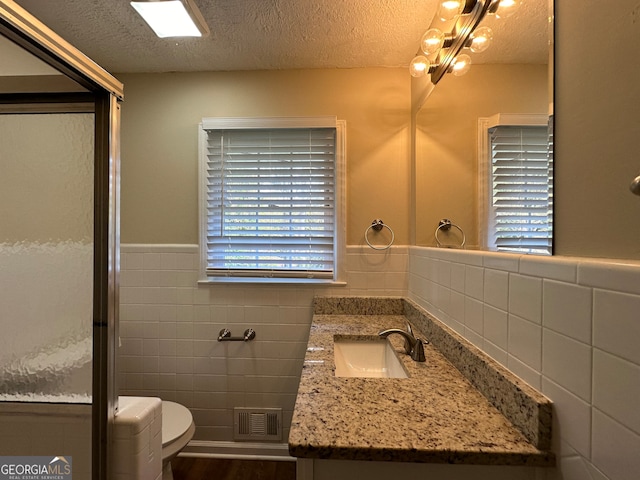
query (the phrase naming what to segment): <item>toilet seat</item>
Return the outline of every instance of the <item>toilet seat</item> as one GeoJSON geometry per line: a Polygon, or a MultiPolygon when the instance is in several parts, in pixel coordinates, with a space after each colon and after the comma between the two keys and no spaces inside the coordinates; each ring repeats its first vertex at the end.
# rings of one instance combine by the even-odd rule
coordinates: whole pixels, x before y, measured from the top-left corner
{"type": "Polygon", "coordinates": [[[192,415],[188,409],[182,405],[168,401],[162,401],[162,454],[163,460],[170,458],[175,455],[186,446],[193,436],[195,432],[195,426],[192,415]]]}

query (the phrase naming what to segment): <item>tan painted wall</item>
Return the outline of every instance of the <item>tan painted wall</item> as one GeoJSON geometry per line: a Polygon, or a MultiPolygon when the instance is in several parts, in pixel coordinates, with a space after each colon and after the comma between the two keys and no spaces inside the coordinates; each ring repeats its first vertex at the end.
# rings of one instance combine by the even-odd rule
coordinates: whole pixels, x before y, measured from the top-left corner
{"type": "MultiPolygon", "coordinates": [[[[478,246],[477,195],[477,123],[479,117],[486,117],[499,113],[546,113],[548,108],[546,65],[474,65],[466,75],[459,77],[449,75],[442,79],[434,89],[417,115],[415,168],[416,172],[416,245],[435,246],[434,232],[440,219],[447,218],[464,229],[469,247],[478,246]]],[[[462,238],[449,238],[444,234],[438,236],[442,242],[458,243],[462,238]]]]}
{"type": "MultiPolygon", "coordinates": [[[[143,75],[119,75],[126,85],[127,96],[123,109],[122,241],[129,243],[196,243],[197,237],[196,178],[196,126],[201,116],[282,114],[289,115],[336,114],[348,121],[348,244],[362,243],[362,233],[373,217],[380,217],[395,228],[397,244],[408,243],[410,228],[423,229],[415,243],[428,245],[439,218],[446,215],[465,225],[474,223],[472,218],[445,205],[426,203],[427,199],[445,199],[441,192],[429,193],[436,179],[430,179],[407,159],[410,152],[408,120],[409,82],[403,69],[351,70],[143,75]],[[428,210],[410,214],[409,189],[416,188],[417,205],[428,205],[428,210]],[[416,168],[413,184],[411,168],[416,168]]],[[[631,181],[640,171],[637,149],[640,127],[636,111],[640,101],[640,70],[635,62],[621,60],[637,57],[634,20],[638,15],[635,0],[620,0],[615,15],[605,18],[591,14],[597,6],[595,0],[588,0],[578,12],[560,2],[556,7],[555,254],[564,255],[640,259],[640,199],[627,191],[631,181]],[[610,32],[601,43],[583,41],[594,28],[610,32]],[[608,72],[601,68],[612,57],[618,59],[608,72]]],[[[457,203],[461,194],[471,197],[458,202],[463,205],[475,200],[475,190],[449,183],[447,188],[457,203]]],[[[470,81],[480,70],[476,64],[467,76],[455,80],[470,81]]],[[[444,95],[447,85],[441,81],[433,95],[444,95]]],[[[468,186],[474,174],[468,168],[462,176],[468,186]]]]}
{"type": "Polygon", "coordinates": [[[634,177],[640,173],[640,114],[640,68],[638,64],[638,22],[640,7],[636,0],[620,0],[615,3],[615,15],[599,15],[595,13],[602,3],[593,0],[585,0],[577,10],[571,2],[556,1],[555,160],[555,236],[556,254],[640,259],[640,197],[630,194],[629,186],[634,177]],[[597,41],[588,41],[594,31],[607,32],[597,41]]]}
{"type": "Polygon", "coordinates": [[[203,117],[226,116],[293,116],[336,115],[347,122],[347,243],[362,244],[364,231],[374,218],[381,218],[395,230],[397,244],[408,244],[410,188],[409,154],[410,148],[410,83],[405,69],[352,69],[161,74],[123,74],[117,76],[127,86],[122,112],[122,199],[121,238],[123,243],[183,243],[194,244],[198,242],[197,177],[197,126],[203,117]]]}

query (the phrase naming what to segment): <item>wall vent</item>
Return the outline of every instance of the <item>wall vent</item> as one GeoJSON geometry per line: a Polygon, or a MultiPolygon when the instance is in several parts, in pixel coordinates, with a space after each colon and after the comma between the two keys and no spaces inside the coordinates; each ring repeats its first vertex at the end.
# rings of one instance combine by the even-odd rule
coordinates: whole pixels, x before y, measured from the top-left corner
{"type": "Polygon", "coordinates": [[[282,439],[282,408],[256,408],[234,407],[234,440],[248,440],[279,441],[282,439]]]}

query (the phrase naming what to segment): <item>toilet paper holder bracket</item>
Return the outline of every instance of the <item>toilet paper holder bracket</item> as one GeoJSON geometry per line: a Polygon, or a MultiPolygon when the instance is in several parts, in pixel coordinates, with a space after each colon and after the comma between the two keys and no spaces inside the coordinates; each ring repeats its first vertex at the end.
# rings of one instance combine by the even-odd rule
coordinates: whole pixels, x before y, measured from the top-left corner
{"type": "Polygon", "coordinates": [[[218,341],[250,341],[256,338],[256,332],[251,328],[245,330],[243,336],[233,337],[230,330],[226,328],[224,328],[219,331],[218,341]]]}

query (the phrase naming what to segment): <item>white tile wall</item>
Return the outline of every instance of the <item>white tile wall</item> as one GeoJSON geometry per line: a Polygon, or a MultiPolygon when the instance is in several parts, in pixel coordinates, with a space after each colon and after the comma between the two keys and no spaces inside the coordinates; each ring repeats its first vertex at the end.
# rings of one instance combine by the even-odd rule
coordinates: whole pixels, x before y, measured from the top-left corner
{"type": "Polygon", "coordinates": [[[541,352],[540,348],[541,342],[541,327],[533,322],[521,318],[515,315],[509,314],[508,325],[508,349],[509,353],[530,367],[539,371],[541,364],[541,352]]]}
{"type": "Polygon", "coordinates": [[[548,472],[548,477],[566,480],[627,480],[639,478],[640,466],[640,346],[640,263],[575,258],[541,257],[409,247],[409,297],[418,303],[515,373],[550,397],[555,402],[554,448],[559,456],[557,472],[548,472]],[[444,285],[424,267],[435,261],[447,263],[452,275],[450,285],[444,285]],[[438,304],[438,296],[428,295],[437,288],[452,290],[451,300],[464,305],[464,309],[438,304]],[[478,327],[477,303],[483,303],[482,332],[478,327]],[[466,308],[469,304],[472,309],[471,317],[466,308]]]}
{"type": "Polygon", "coordinates": [[[630,295],[604,290],[594,289],[593,340],[594,346],[612,354],[619,356],[640,365],[640,349],[637,342],[640,337],[640,295],[630,295]]]}
{"type": "Polygon", "coordinates": [[[159,480],[162,475],[162,406],[160,399],[149,397],[137,397],[119,396],[119,409],[113,422],[112,479],[117,480],[159,480]]]}
{"type": "Polygon", "coordinates": [[[465,271],[465,294],[470,297],[474,298],[478,300],[483,300],[484,294],[484,272],[483,268],[467,265],[465,271]]]}
{"type": "MultiPolygon", "coordinates": [[[[198,248],[191,245],[123,245],[121,249],[120,332],[122,339],[119,362],[121,395],[155,396],[179,402],[190,408],[197,426],[195,439],[207,441],[233,441],[232,407],[282,407],[284,419],[283,439],[287,438],[312,315],[311,304],[314,295],[407,296],[408,247],[393,247],[386,251],[375,251],[365,246],[347,247],[347,286],[320,286],[233,284],[198,285],[198,248]],[[233,335],[241,335],[247,327],[256,330],[256,340],[249,342],[216,342],[221,328],[229,328],[233,335]]],[[[434,274],[449,286],[451,279],[450,263],[431,264],[434,274]]],[[[440,295],[448,295],[448,288],[440,288],[440,295]]],[[[447,300],[435,294],[441,303],[447,300]]]]}
{"type": "Polygon", "coordinates": [[[2,403],[0,410],[0,455],[32,456],[46,456],[67,455],[72,457],[73,478],[91,478],[91,404],[54,404],[32,403],[2,403]]]}
{"type": "Polygon", "coordinates": [[[564,335],[558,334],[545,328],[543,340],[543,364],[542,373],[550,379],[563,386],[576,395],[586,401],[591,401],[592,351],[590,346],[564,335]]]}
{"type": "Polygon", "coordinates": [[[542,381],[542,388],[547,396],[553,399],[554,403],[554,428],[559,429],[561,433],[563,440],[570,445],[581,455],[588,458],[591,450],[591,411],[590,404],[582,400],[554,382],[545,377],[542,381]]]}
{"type": "Polygon", "coordinates": [[[623,423],[637,434],[640,434],[640,386],[640,366],[602,351],[595,349],[593,358],[594,382],[594,392],[593,405],[603,412],[618,421],[623,423]],[[613,376],[611,372],[617,372],[613,376]],[[635,398],[635,401],[628,401],[635,398]]]}
{"type": "Polygon", "coordinates": [[[518,316],[531,322],[541,324],[542,300],[542,280],[538,278],[520,275],[511,273],[509,276],[509,311],[518,316]]]}
{"type": "Polygon", "coordinates": [[[592,461],[608,478],[618,480],[637,480],[639,471],[638,466],[640,447],[640,437],[629,430],[622,424],[617,422],[596,409],[593,409],[592,454],[592,461]]]}
{"type": "Polygon", "coordinates": [[[485,269],[484,276],[484,302],[499,309],[506,310],[508,309],[509,292],[509,275],[505,272],[489,269],[485,269]]]}
{"type": "Polygon", "coordinates": [[[513,355],[509,354],[506,366],[514,373],[532,386],[537,389],[541,389],[541,376],[538,370],[535,369],[523,362],[513,355]]]}
{"type": "Polygon", "coordinates": [[[543,312],[544,326],[559,333],[571,336],[582,342],[591,344],[592,296],[592,289],[562,282],[545,279],[543,283],[543,312]]]}
{"type": "Polygon", "coordinates": [[[285,439],[288,431],[311,315],[311,302],[314,295],[408,296],[555,401],[556,424],[554,446],[559,456],[558,469],[564,480],[622,480],[636,477],[640,467],[640,420],[636,408],[640,399],[640,264],[601,261],[581,258],[548,258],[416,247],[395,247],[385,252],[374,252],[366,247],[352,246],[347,251],[347,286],[336,287],[243,285],[222,284],[203,286],[197,285],[197,248],[193,246],[123,245],[122,250],[121,303],[121,383],[123,394],[153,396],[179,401],[191,408],[197,423],[196,439],[229,441],[232,437],[232,410],[233,406],[282,407],[285,413],[285,439]],[[258,333],[252,344],[216,342],[219,329],[230,328],[235,335],[252,326],[258,333]]]}
{"type": "Polygon", "coordinates": [[[508,349],[508,315],[506,311],[484,304],[484,338],[495,346],[506,352],[508,349]]]}
{"type": "Polygon", "coordinates": [[[483,303],[470,297],[465,297],[465,312],[464,321],[466,329],[465,332],[471,330],[471,333],[482,335],[484,329],[483,326],[483,303]]]}

